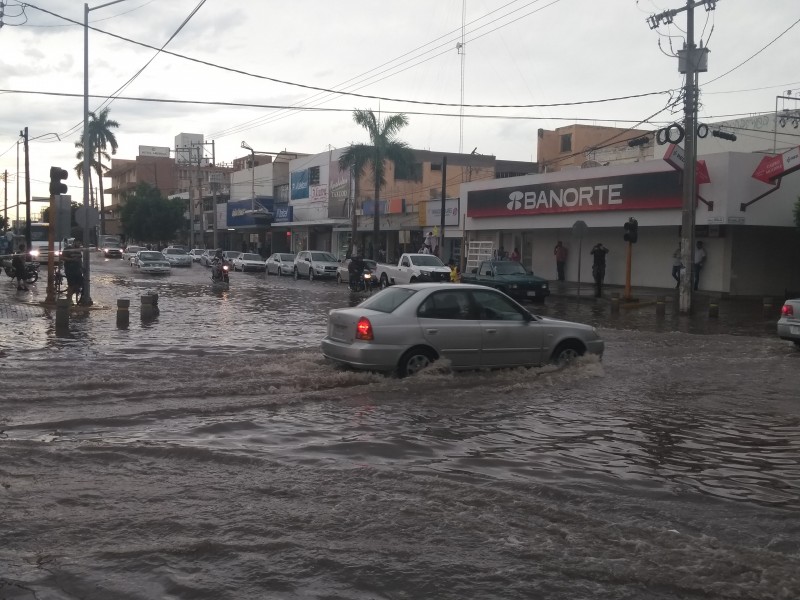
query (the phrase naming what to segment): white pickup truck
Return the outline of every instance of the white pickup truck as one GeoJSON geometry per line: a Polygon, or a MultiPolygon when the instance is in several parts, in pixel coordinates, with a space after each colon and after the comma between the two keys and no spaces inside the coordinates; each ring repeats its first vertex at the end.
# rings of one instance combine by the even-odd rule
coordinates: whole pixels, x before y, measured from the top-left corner
{"type": "Polygon", "coordinates": [[[428,282],[445,282],[450,280],[450,270],[437,256],[428,254],[405,253],[400,256],[397,265],[378,263],[375,274],[377,280],[382,288],[395,284],[402,284],[428,282]]]}

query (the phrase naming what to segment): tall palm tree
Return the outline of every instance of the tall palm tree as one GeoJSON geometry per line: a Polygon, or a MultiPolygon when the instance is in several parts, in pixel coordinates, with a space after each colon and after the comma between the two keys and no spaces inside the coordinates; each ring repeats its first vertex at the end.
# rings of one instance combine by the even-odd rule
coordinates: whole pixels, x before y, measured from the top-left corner
{"type": "MultiPolygon", "coordinates": [[[[392,115],[381,121],[378,120],[372,110],[354,110],[353,120],[369,132],[370,144],[351,144],[339,158],[340,169],[352,169],[357,182],[367,166],[371,167],[374,180],[374,214],[372,259],[377,261],[380,227],[380,208],[379,197],[381,188],[385,185],[386,161],[392,161],[395,165],[395,169],[409,172],[415,161],[413,152],[406,143],[395,138],[400,129],[409,123],[405,114],[392,115]]],[[[353,226],[352,239],[356,236],[355,226],[353,226]]]]}
{"type": "MultiPolygon", "coordinates": [[[[88,132],[89,136],[90,167],[97,173],[99,189],[100,217],[100,234],[105,234],[104,221],[104,203],[103,174],[109,169],[102,162],[103,157],[110,162],[111,158],[107,152],[109,146],[112,154],[116,154],[118,147],[118,142],[112,130],[119,127],[119,123],[108,118],[109,108],[105,107],[99,113],[89,112],[88,132]]],[[[76,157],[83,161],[83,135],[80,142],[74,143],[79,150],[76,157]]],[[[83,174],[82,161],[76,168],[77,175],[80,180],[83,174]]],[[[90,173],[89,189],[92,189],[90,173]]]]}

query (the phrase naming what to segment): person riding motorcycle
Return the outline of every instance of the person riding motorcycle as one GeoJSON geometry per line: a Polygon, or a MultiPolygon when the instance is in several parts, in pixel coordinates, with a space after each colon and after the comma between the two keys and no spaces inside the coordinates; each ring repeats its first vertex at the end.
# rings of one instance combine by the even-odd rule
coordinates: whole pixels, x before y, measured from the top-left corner
{"type": "Polygon", "coordinates": [[[366,266],[362,257],[357,255],[351,257],[348,267],[349,281],[349,285],[351,289],[357,289],[365,271],[366,266]]]}
{"type": "Polygon", "coordinates": [[[218,281],[224,281],[227,279],[227,275],[224,270],[224,267],[228,264],[221,249],[218,249],[212,261],[212,279],[218,281]]]}

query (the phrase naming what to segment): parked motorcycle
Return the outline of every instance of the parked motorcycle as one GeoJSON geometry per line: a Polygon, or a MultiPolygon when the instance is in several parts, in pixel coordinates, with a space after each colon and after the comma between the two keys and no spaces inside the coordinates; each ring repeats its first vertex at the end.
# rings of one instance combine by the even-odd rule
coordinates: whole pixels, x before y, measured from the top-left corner
{"type": "MultiPolygon", "coordinates": [[[[25,264],[25,274],[24,281],[29,284],[34,283],[38,280],[39,274],[39,262],[29,262],[25,264]]],[[[5,273],[12,279],[16,277],[15,269],[10,263],[4,266],[5,273]]]]}

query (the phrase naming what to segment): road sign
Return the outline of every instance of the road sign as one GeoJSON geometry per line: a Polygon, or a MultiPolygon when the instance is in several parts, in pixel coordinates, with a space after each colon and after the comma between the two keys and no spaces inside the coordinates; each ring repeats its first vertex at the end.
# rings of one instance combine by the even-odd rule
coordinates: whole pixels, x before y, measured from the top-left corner
{"type": "MultiPolygon", "coordinates": [[[[88,226],[90,229],[97,226],[99,222],[99,211],[94,207],[89,206],[88,209],[88,226]]],[[[82,229],[87,225],[86,220],[86,213],[87,207],[81,205],[76,211],[76,222],[82,229]]]]}

